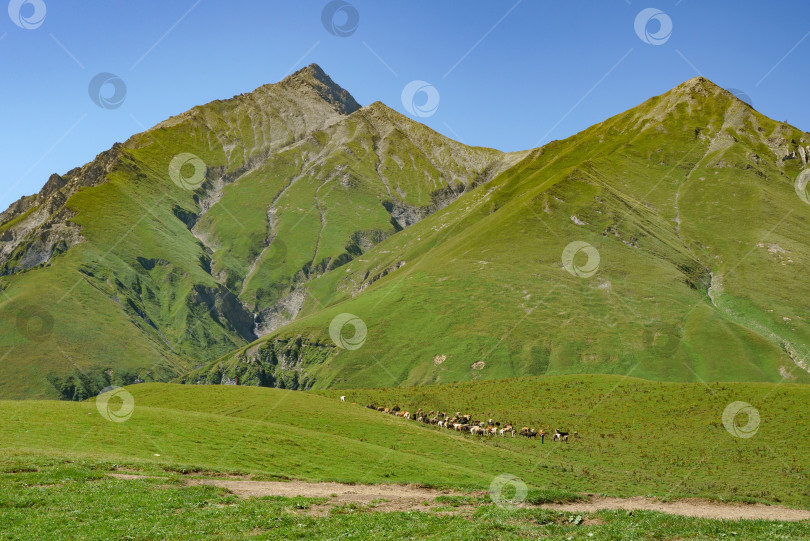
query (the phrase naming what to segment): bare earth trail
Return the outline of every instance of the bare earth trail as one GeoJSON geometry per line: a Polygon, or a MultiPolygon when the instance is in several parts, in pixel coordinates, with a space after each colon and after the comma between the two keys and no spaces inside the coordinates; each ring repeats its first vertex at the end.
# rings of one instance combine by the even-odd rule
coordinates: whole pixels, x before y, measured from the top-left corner
{"type": "MultiPolygon", "coordinates": [[[[278,482],[226,479],[203,479],[196,478],[184,480],[188,486],[207,485],[223,488],[242,498],[274,496],[289,497],[328,498],[328,503],[313,507],[313,514],[326,514],[331,507],[350,504],[370,505],[376,511],[428,510],[443,504],[434,501],[436,497],[444,495],[465,496],[487,496],[486,492],[468,494],[446,490],[439,490],[410,485],[356,485],[328,482],[319,483],[298,481],[278,482]]],[[[795,521],[810,520],[810,510],[795,509],[759,504],[732,504],[693,499],[665,502],[646,497],[612,498],[591,495],[588,501],[559,504],[543,504],[538,507],[550,510],[575,513],[590,513],[605,509],[633,511],[637,510],[654,511],[668,514],[719,520],[756,520],[795,521]]],[[[112,478],[130,480],[159,478],[126,474],[108,474],[112,478]]],[[[473,506],[454,507],[454,512],[469,511],[473,506]]]]}
{"type": "Polygon", "coordinates": [[[810,511],[758,504],[730,504],[694,499],[680,500],[668,502],[659,501],[653,498],[638,497],[624,498],[611,498],[592,496],[590,501],[561,504],[547,504],[540,506],[546,509],[580,513],[590,513],[605,509],[622,510],[643,510],[683,516],[721,520],[759,520],[792,521],[810,520],[810,511]]]}

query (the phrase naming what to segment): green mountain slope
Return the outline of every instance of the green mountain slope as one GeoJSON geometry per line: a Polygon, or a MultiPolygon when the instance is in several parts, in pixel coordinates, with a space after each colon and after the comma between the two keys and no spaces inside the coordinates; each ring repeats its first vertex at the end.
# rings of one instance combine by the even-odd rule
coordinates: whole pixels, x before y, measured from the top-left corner
{"type": "Polygon", "coordinates": [[[704,78],[697,78],[570,138],[537,149],[489,183],[463,195],[447,207],[380,243],[361,257],[304,285],[307,297],[298,319],[251,345],[188,374],[182,381],[218,383],[222,381],[296,387],[356,387],[406,385],[542,374],[608,373],[662,380],[782,381],[808,382],[808,288],[800,267],[810,254],[806,233],[810,208],[796,193],[794,182],[807,165],[810,136],[790,126],[770,120],[704,78]],[[330,326],[349,319],[352,314],[368,328],[352,342],[353,324],[345,325],[342,348],[330,337],[330,326]]]}
{"type": "Polygon", "coordinates": [[[96,161],[62,175],[53,175],[39,195],[23,198],[0,215],[0,352],[0,397],[37,397],[86,398],[109,384],[168,379],[241,347],[296,316],[303,300],[299,285],[350,261],[393,233],[440,209],[468,189],[486,181],[520,157],[458,144],[378,104],[363,108],[314,64],[282,81],[224,101],[216,101],[174,117],[98,156],[96,161]]]}

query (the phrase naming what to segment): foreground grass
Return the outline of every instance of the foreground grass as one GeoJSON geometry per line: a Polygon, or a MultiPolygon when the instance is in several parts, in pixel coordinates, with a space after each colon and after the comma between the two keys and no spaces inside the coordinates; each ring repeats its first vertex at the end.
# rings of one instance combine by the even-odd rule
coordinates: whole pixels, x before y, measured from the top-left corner
{"type": "Polygon", "coordinates": [[[480,505],[465,514],[451,515],[432,512],[400,512],[383,514],[357,505],[334,510],[326,517],[316,517],[306,514],[311,506],[322,502],[318,499],[273,497],[240,499],[223,489],[209,486],[184,486],[178,478],[154,466],[145,466],[146,473],[164,475],[162,479],[122,480],[109,478],[104,474],[122,465],[96,460],[67,460],[40,457],[4,458],[0,463],[0,539],[310,539],[513,539],[542,537],[546,539],[700,539],[730,537],[737,539],[810,539],[810,524],[755,521],[715,521],[671,516],[649,512],[604,511],[590,515],[578,516],[535,508],[507,509],[492,505],[480,505]]]}
{"type": "Polygon", "coordinates": [[[144,384],[127,387],[136,405],[129,420],[119,423],[106,420],[93,402],[0,402],[0,449],[7,456],[32,454],[154,464],[180,471],[202,469],[260,474],[265,478],[354,483],[410,483],[460,490],[487,490],[495,478],[505,473],[519,478],[543,501],[568,500],[588,491],[613,496],[653,496],[664,499],[695,497],[727,501],[760,502],[804,508],[810,507],[808,456],[801,427],[810,389],[800,385],[744,384],[664,384],[611,376],[561,376],[445,385],[411,389],[385,389],[348,392],[348,403],[314,393],[247,387],[144,384]],[[520,425],[577,430],[581,437],[564,444],[513,438],[482,439],[408,421],[364,408],[368,402],[411,409],[462,411],[520,425]],[[762,419],[754,438],[734,438],[722,424],[723,409],[732,401],[745,401],[756,406],[762,419]]]}
{"type": "MultiPolygon", "coordinates": [[[[544,486],[561,490],[599,492],[617,496],[652,495],[664,499],[696,497],[726,501],[764,502],[803,507],[810,507],[810,463],[801,429],[805,407],[810,397],[810,387],[799,385],[755,383],[662,383],[612,376],[555,376],[403,388],[323,391],[318,393],[336,398],[344,394],[350,402],[403,408],[470,413],[478,419],[492,418],[521,426],[578,431],[581,437],[566,444],[514,442],[509,438],[481,442],[481,446],[514,449],[532,459],[529,469],[508,472],[526,479],[533,473],[543,478],[544,486]],[[723,424],[723,412],[731,402],[747,402],[757,409],[761,420],[755,434],[749,438],[732,437],[723,424]]],[[[748,422],[744,414],[735,421],[741,426],[748,422]]],[[[440,429],[424,427],[445,434],[440,429]]]]}

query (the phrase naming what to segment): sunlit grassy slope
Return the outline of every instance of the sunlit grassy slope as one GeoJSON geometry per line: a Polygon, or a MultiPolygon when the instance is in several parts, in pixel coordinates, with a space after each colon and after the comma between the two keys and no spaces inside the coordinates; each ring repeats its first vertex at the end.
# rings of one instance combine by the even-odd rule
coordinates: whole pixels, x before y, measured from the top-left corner
{"type": "Polygon", "coordinates": [[[307,392],[232,386],[195,386],[144,384],[127,387],[135,399],[131,418],[119,424],[102,418],[94,402],[78,403],[28,401],[0,403],[0,446],[5,457],[29,455],[92,459],[134,467],[248,472],[281,479],[332,480],[359,483],[397,482],[485,490],[496,476],[506,473],[519,477],[533,490],[549,496],[591,491],[620,496],[651,495],[667,498],[693,496],[737,500],[760,500],[810,508],[807,452],[802,442],[802,412],[810,391],[801,385],[661,383],[611,376],[556,376],[434,386],[425,388],[349,391],[347,402],[307,392]],[[457,410],[522,425],[577,430],[580,437],[565,444],[513,438],[481,439],[409,421],[365,408],[366,401],[390,407],[457,410]],[[749,439],[733,437],[722,424],[723,410],[732,401],[745,401],[757,408],[761,419],[757,432],[749,439]]]}
{"type": "MultiPolygon", "coordinates": [[[[810,136],[788,125],[772,121],[705,79],[699,77],[566,140],[550,143],[439,212],[389,238],[358,259],[305,285],[308,296],[301,318],[248,347],[188,375],[184,381],[218,381],[224,376],[255,385],[263,372],[293,366],[296,377],[281,384],[344,388],[418,384],[544,374],[609,373],[667,381],[808,381],[808,286],[801,269],[810,254],[807,236],[810,207],[798,197],[793,184],[803,167],[810,136]],[[339,349],[329,337],[330,321],[343,312],[364,320],[369,332],[361,348],[339,349]],[[584,278],[565,271],[562,254],[570,243],[580,241],[592,245],[599,255],[594,275],[584,278]]],[[[585,269],[587,256],[581,251],[573,264],[585,269]]]]}

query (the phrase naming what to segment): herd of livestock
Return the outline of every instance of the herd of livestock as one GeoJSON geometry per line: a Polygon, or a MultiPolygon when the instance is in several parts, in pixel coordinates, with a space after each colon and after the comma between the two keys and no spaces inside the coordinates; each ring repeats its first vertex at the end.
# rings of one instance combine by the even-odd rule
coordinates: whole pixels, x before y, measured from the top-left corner
{"type": "MultiPolygon", "coordinates": [[[[420,408],[413,413],[402,410],[397,405],[392,408],[379,407],[369,403],[367,408],[418,422],[437,426],[437,427],[480,436],[522,436],[528,438],[539,438],[542,444],[547,433],[542,429],[538,430],[524,426],[519,429],[512,423],[502,424],[491,419],[486,422],[472,419],[472,415],[457,412],[452,416],[440,411],[433,411],[425,412],[420,408]]],[[[554,441],[568,442],[569,436],[578,437],[577,432],[569,433],[555,429],[552,435],[554,441]]],[[[345,401],[345,397],[340,398],[345,401]]]]}

